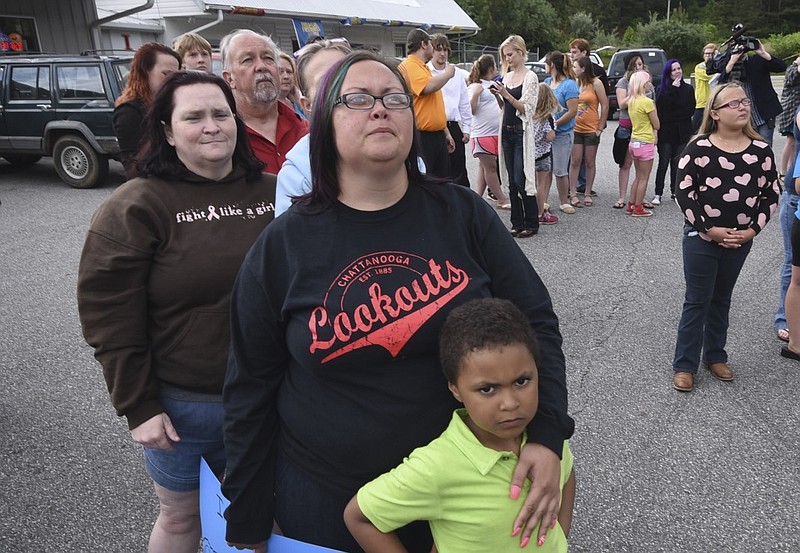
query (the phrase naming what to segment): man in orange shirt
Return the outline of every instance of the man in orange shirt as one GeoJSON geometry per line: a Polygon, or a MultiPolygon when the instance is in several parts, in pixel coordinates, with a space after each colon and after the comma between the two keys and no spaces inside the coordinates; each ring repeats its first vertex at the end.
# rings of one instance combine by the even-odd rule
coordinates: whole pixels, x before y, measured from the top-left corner
{"type": "Polygon", "coordinates": [[[421,29],[414,29],[408,34],[406,45],[408,56],[399,66],[413,95],[413,103],[417,128],[421,137],[422,155],[428,175],[444,178],[448,176],[448,155],[455,150],[455,143],[448,130],[445,107],[441,89],[455,74],[455,66],[447,64],[443,72],[434,77],[426,64],[433,58],[434,48],[430,37],[427,32],[421,29]]]}

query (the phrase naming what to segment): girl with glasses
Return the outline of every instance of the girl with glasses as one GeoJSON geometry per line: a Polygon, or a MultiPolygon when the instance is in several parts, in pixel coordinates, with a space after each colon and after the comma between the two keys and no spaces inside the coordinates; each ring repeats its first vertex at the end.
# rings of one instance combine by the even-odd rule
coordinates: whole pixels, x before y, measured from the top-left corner
{"type": "Polygon", "coordinates": [[[686,284],[685,300],[679,325],[673,367],[673,388],[687,393],[694,388],[694,378],[701,360],[715,378],[726,382],[734,379],[725,348],[732,292],[755,236],[762,230],[776,210],[780,191],[773,152],[766,142],[751,126],[751,103],[744,90],[737,83],[728,83],[712,91],[699,133],[687,146],[680,158],[676,198],[685,219],[683,243],[684,272],[686,284]]]}

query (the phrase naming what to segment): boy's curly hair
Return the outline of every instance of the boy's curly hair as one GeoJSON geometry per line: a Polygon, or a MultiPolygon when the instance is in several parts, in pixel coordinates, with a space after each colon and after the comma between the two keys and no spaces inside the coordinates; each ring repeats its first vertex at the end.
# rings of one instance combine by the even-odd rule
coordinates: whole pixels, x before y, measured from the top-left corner
{"type": "Polygon", "coordinates": [[[444,375],[449,383],[455,383],[465,358],[474,351],[516,344],[522,344],[528,349],[537,365],[539,361],[539,350],[535,333],[527,318],[511,301],[497,298],[482,298],[472,300],[454,309],[448,316],[441,332],[439,341],[440,351],[440,359],[444,375]]]}

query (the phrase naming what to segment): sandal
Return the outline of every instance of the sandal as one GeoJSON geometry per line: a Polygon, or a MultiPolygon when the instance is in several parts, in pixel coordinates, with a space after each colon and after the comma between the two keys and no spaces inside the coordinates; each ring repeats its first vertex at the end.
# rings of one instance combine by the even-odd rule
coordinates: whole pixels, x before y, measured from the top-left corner
{"type": "Polygon", "coordinates": [[[579,207],[577,208],[583,207],[583,205],[577,195],[570,197],[570,202],[573,207],[579,207]]]}
{"type": "Polygon", "coordinates": [[[789,342],[789,330],[787,329],[778,329],[776,333],[778,339],[784,342],[789,342]]]}
{"type": "Polygon", "coordinates": [[[645,201],[642,204],[645,209],[653,209],[654,207],[654,206],[651,202],[645,201]]]}
{"type": "Polygon", "coordinates": [[[591,196],[592,195],[585,195],[584,198],[583,202],[586,207],[590,207],[593,206],[593,200],[591,196]]]}
{"type": "Polygon", "coordinates": [[[511,204],[509,203],[497,203],[497,209],[504,210],[511,210],[511,204]]]}
{"type": "Polygon", "coordinates": [[[620,209],[624,208],[626,204],[624,200],[619,200],[611,206],[615,209],[620,209]]]}

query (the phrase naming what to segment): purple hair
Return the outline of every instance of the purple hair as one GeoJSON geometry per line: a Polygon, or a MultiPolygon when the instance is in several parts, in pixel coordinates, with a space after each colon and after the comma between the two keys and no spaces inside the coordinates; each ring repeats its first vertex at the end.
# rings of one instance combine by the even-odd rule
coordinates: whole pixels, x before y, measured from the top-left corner
{"type": "MultiPolygon", "coordinates": [[[[309,206],[313,205],[321,210],[334,206],[339,195],[340,189],[337,164],[340,157],[336,147],[333,123],[333,115],[337,100],[341,94],[342,84],[347,73],[354,64],[363,61],[373,61],[385,65],[396,76],[404,91],[408,92],[407,84],[397,67],[389,61],[370,52],[359,50],[338,61],[329,69],[321,80],[312,110],[309,142],[312,182],[312,191],[301,197],[300,201],[309,206]]],[[[419,169],[417,162],[420,150],[418,134],[414,132],[411,148],[405,162],[405,166],[410,183],[421,182],[425,179],[419,169]]]]}
{"type": "Polygon", "coordinates": [[[669,59],[664,65],[661,76],[661,80],[658,87],[657,92],[657,98],[660,98],[665,95],[671,85],[672,81],[671,77],[672,65],[676,63],[681,64],[680,60],[674,59],[669,59]]]}

